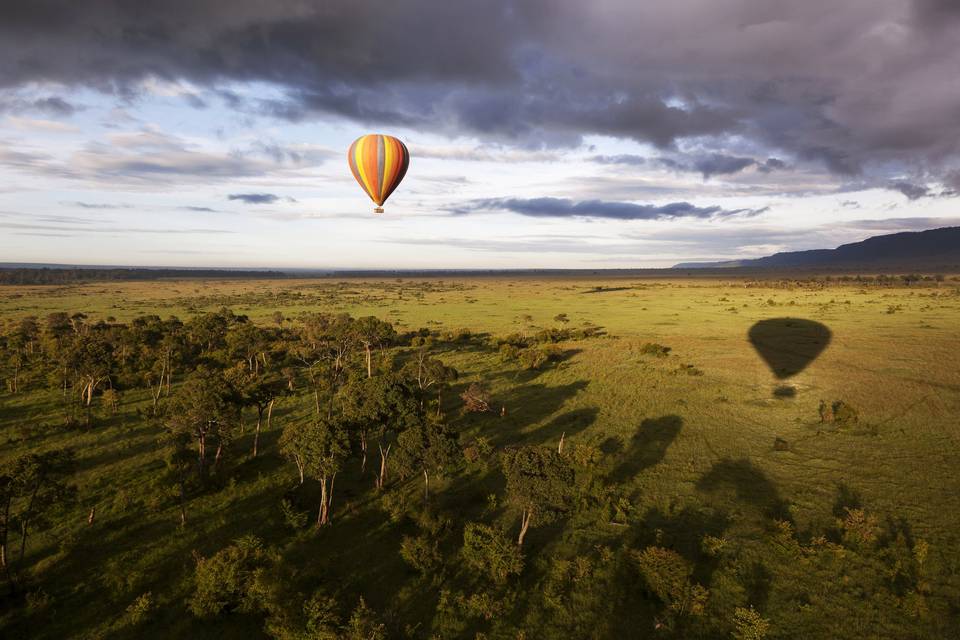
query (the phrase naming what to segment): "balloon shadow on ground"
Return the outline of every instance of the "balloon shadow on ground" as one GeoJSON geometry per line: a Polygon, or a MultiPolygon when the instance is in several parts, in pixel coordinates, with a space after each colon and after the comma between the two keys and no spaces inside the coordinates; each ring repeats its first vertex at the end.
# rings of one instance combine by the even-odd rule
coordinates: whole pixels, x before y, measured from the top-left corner
{"type": "MultiPolygon", "coordinates": [[[[772,318],[759,321],[752,326],[748,333],[748,339],[758,353],[779,380],[784,380],[801,372],[821,354],[830,343],[832,336],[830,329],[821,323],[810,320],[795,318],[772,318]]],[[[790,395],[782,393],[778,395],[790,395]]]]}

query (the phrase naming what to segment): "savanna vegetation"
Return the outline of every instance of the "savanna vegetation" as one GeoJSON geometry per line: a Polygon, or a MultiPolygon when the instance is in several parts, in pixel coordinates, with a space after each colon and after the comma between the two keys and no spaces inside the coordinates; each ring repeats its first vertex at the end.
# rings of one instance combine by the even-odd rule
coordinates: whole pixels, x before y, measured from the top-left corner
{"type": "Polygon", "coordinates": [[[6,638],[737,638],[952,638],[960,626],[960,481],[956,472],[960,458],[960,284],[952,276],[782,278],[780,279],[480,278],[114,282],[0,288],[0,635],[6,638]]]}

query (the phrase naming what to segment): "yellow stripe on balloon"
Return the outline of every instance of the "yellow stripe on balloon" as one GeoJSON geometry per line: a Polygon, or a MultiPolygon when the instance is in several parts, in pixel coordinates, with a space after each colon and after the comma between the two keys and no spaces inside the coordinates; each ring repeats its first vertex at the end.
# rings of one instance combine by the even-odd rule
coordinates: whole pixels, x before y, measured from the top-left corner
{"type": "Polygon", "coordinates": [[[362,181],[361,185],[370,197],[376,202],[377,196],[371,190],[369,186],[369,182],[364,165],[364,147],[369,139],[369,136],[366,136],[357,141],[355,160],[362,181]]]}

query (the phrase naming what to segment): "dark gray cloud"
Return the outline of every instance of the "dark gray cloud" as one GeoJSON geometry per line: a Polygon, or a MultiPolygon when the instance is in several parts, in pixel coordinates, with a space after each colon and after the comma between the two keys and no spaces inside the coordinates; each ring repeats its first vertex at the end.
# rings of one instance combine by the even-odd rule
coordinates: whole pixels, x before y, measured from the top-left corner
{"type": "Polygon", "coordinates": [[[900,192],[910,200],[916,200],[930,195],[930,189],[926,186],[907,181],[897,181],[890,184],[888,188],[900,192]]]}
{"type": "Polygon", "coordinates": [[[209,207],[201,206],[183,206],[179,209],[183,210],[195,212],[217,212],[217,210],[209,207]]]}
{"type": "Polygon", "coordinates": [[[29,98],[17,95],[0,96],[0,113],[12,113],[23,114],[40,113],[50,116],[63,118],[70,117],[84,108],[74,104],[59,96],[48,96],[36,98],[29,98]]]}
{"type": "Polygon", "coordinates": [[[628,202],[618,202],[598,200],[573,201],[569,199],[544,197],[530,199],[508,198],[482,199],[471,202],[453,211],[458,214],[488,210],[502,210],[530,217],[563,218],[577,217],[582,218],[600,218],[624,220],[649,220],[691,218],[716,218],[737,215],[750,216],[762,213],[765,209],[745,209],[727,210],[718,206],[698,207],[687,202],[676,202],[663,205],[636,204],[628,202]]]}
{"type": "MultiPolygon", "coordinates": [[[[817,162],[842,175],[868,175],[894,163],[927,169],[936,179],[960,166],[956,118],[960,105],[960,87],[947,81],[960,66],[960,13],[954,0],[869,0],[786,2],[763,0],[679,0],[668,6],[624,0],[593,2],[529,0],[441,3],[431,0],[400,0],[388,3],[359,0],[304,1],[126,0],[40,0],[28,3],[5,2],[0,9],[0,86],[13,89],[44,82],[90,87],[122,97],[136,94],[144,77],[188,81],[237,109],[295,121],[336,115],[374,126],[404,126],[532,149],[578,145],[590,134],[642,141],[670,151],[681,141],[711,139],[723,157],[705,161],[696,169],[705,176],[731,174],[747,159],[722,146],[728,140],[748,141],[760,156],[784,157],[790,162],[817,162]],[[245,81],[278,86],[282,96],[261,100],[229,88],[245,81]]],[[[768,161],[757,169],[775,169],[768,161]]]]}
{"type": "Polygon", "coordinates": [[[646,157],[632,154],[610,155],[599,155],[591,157],[591,161],[601,164],[656,167],[668,169],[674,171],[700,173],[705,180],[717,175],[733,175],[753,166],[765,173],[786,168],[786,163],[776,158],[769,158],[765,161],[759,161],[750,157],[736,156],[713,152],[711,153],[679,153],[668,156],[646,157]]]}
{"type": "Polygon", "coordinates": [[[247,193],[245,194],[232,194],[228,195],[228,200],[233,201],[239,201],[248,204],[260,205],[261,204],[274,204],[282,201],[295,202],[293,198],[288,198],[269,193],[247,193]]]}

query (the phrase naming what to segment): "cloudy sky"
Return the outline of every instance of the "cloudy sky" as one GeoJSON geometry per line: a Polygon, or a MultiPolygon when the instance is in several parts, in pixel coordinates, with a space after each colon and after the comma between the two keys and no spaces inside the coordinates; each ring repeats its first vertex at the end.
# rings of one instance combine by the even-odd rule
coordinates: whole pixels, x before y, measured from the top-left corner
{"type": "Polygon", "coordinates": [[[392,0],[230,0],[38,0],[0,4],[0,262],[214,266],[381,268],[644,267],[691,260],[754,257],[782,250],[830,247],[882,233],[960,224],[960,1],[943,0],[674,0],[666,4],[631,0],[392,0]],[[401,137],[412,153],[410,171],[379,217],[354,181],[344,158],[349,143],[367,131],[401,137]]]}

